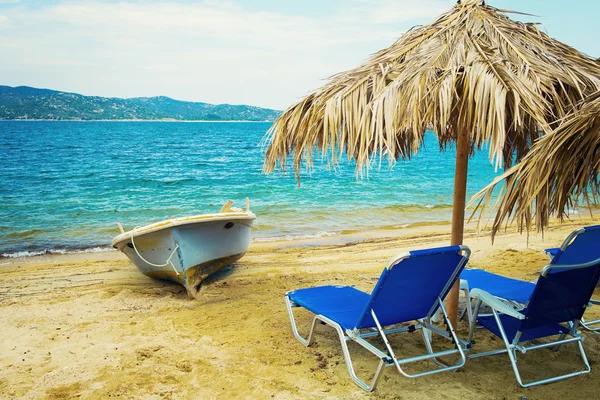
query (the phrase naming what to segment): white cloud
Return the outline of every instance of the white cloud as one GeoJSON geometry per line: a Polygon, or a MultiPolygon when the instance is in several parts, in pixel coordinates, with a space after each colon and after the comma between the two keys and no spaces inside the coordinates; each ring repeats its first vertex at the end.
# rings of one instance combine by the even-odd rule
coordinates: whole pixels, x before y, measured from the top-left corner
{"type": "MultiPolygon", "coordinates": [[[[294,16],[262,11],[248,11],[231,3],[212,1],[208,3],[196,4],[152,3],[148,4],[132,3],[109,4],[95,3],[66,3],[51,8],[41,17],[89,30],[93,29],[100,33],[123,38],[145,36],[172,39],[177,35],[183,39],[198,38],[217,38],[221,40],[243,41],[252,45],[287,47],[292,46],[317,46],[324,47],[331,44],[365,42],[380,38],[384,34],[390,35],[395,32],[372,26],[370,22],[346,26],[346,19],[339,18],[321,20],[302,16],[294,16]]],[[[356,12],[351,18],[355,21],[361,18],[356,12]]]]}
{"type": "Polygon", "coordinates": [[[369,55],[391,44],[399,34],[415,23],[430,22],[440,11],[440,0],[397,0],[353,1],[334,15],[307,16],[252,9],[233,1],[209,0],[200,3],[158,2],[84,2],[62,1],[39,9],[20,5],[6,9],[6,24],[0,16],[0,28],[12,22],[12,27],[0,42],[0,59],[12,61],[0,66],[0,73],[11,81],[7,84],[27,84],[100,95],[130,97],[162,94],[177,98],[196,101],[246,103],[282,109],[322,83],[321,79],[359,64],[369,55]]]}
{"type": "Polygon", "coordinates": [[[0,15],[0,30],[4,30],[9,28],[11,24],[10,19],[7,17],[3,15],[0,15]]]}

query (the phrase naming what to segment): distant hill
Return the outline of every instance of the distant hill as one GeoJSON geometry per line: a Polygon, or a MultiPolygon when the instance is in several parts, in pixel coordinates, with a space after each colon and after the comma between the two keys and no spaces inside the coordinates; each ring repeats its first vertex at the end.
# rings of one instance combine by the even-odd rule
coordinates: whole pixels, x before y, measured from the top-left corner
{"type": "Polygon", "coordinates": [[[244,105],[233,105],[225,104],[215,105],[206,103],[179,101],[165,96],[132,98],[128,99],[89,96],[46,89],[39,89],[25,86],[13,87],[0,85],[0,120],[29,119],[57,120],[180,120],[233,121],[237,120],[252,121],[272,121],[280,115],[280,111],[244,105]]]}

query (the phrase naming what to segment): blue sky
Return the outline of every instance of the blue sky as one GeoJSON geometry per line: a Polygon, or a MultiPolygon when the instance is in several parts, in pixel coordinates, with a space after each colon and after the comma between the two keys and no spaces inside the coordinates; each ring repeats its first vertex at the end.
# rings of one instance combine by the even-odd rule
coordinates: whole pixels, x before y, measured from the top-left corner
{"type": "MultiPolygon", "coordinates": [[[[92,95],[126,97],[165,95],[182,100],[255,105],[283,109],[322,84],[324,79],[333,74],[357,66],[371,54],[390,45],[403,32],[414,25],[430,23],[437,15],[455,5],[453,0],[332,0],[276,1],[266,0],[144,1],[0,0],[0,84],[44,87],[92,95]]],[[[491,0],[487,3],[496,7],[532,13],[539,17],[518,17],[523,20],[540,22],[550,35],[594,57],[600,57],[600,1],[491,0]]]]}

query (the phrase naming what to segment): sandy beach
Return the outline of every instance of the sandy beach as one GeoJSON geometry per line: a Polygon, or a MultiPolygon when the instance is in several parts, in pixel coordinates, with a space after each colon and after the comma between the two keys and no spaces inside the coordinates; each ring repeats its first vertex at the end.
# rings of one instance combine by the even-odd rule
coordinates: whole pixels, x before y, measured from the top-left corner
{"type": "MultiPolygon", "coordinates": [[[[470,360],[461,371],[408,380],[389,367],[374,394],[367,394],[353,384],[349,377],[335,332],[326,326],[318,327],[315,345],[306,349],[292,335],[282,295],[290,289],[326,284],[351,284],[370,292],[387,260],[398,252],[448,244],[448,226],[429,226],[395,231],[364,232],[312,241],[254,243],[243,260],[205,281],[196,301],[188,298],[183,287],[145,277],[120,253],[111,252],[1,260],[0,276],[0,398],[131,398],[154,399],[272,398],[279,399],[314,398],[506,399],[586,398],[597,397],[597,382],[600,377],[600,337],[587,332],[585,345],[593,373],[531,390],[518,387],[506,355],[470,360]]],[[[473,251],[470,266],[533,281],[547,261],[541,249],[558,246],[570,231],[594,221],[578,219],[561,225],[553,225],[542,235],[521,235],[512,230],[498,237],[493,246],[486,233],[467,229],[465,242],[473,251]]],[[[538,351],[521,356],[523,373],[538,377],[582,366],[574,347],[566,345],[557,353],[538,351]]],[[[407,355],[423,348],[420,335],[400,334],[393,339],[407,355]]],[[[355,346],[358,374],[370,374],[378,363],[371,354],[355,346]]],[[[501,341],[482,331],[476,337],[475,351],[501,347],[501,341]]],[[[309,327],[310,315],[299,314],[299,328],[304,331],[309,327]]],[[[467,336],[467,325],[463,320],[458,328],[460,337],[467,336]]],[[[600,308],[590,310],[588,317],[600,314],[600,308]]]]}

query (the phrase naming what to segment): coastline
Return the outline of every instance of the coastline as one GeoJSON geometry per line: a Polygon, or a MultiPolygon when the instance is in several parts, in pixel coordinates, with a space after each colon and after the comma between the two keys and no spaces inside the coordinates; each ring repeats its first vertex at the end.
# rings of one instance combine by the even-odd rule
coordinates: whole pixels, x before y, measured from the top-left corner
{"type": "MultiPolygon", "coordinates": [[[[426,241],[430,238],[450,237],[450,221],[416,223],[396,229],[390,226],[383,226],[378,228],[362,230],[358,229],[349,229],[341,232],[324,235],[305,235],[308,237],[272,238],[267,238],[263,240],[252,239],[248,251],[268,251],[274,249],[288,249],[317,248],[333,246],[351,246],[363,243],[375,243],[381,240],[397,241],[402,242],[420,238],[426,241]]],[[[127,257],[107,244],[106,249],[96,246],[89,249],[93,251],[79,250],[21,256],[13,257],[0,257],[0,269],[51,263],[61,263],[72,264],[84,262],[92,262],[122,260],[127,260],[127,257]]],[[[592,217],[580,217],[569,220],[561,224],[557,219],[553,220],[548,228],[542,234],[534,231],[519,233],[516,227],[510,226],[507,230],[508,235],[515,235],[520,236],[525,239],[525,247],[519,246],[521,250],[529,249],[528,243],[530,239],[533,247],[538,248],[537,243],[548,242],[553,239],[561,241],[560,237],[555,235],[555,230],[562,234],[567,228],[572,230],[582,226],[598,224],[600,219],[600,211],[594,213],[592,217]]],[[[474,239],[479,243],[488,239],[490,246],[494,247],[488,235],[489,228],[478,229],[475,222],[465,223],[465,245],[469,238],[474,239]]],[[[507,234],[502,234],[498,238],[505,238],[507,234]]],[[[444,242],[440,241],[439,246],[445,246],[444,242]]]]}
{"type": "MultiPolygon", "coordinates": [[[[297,247],[320,247],[318,246],[344,244],[385,237],[398,238],[408,235],[426,232],[443,231],[450,231],[451,221],[443,219],[441,220],[425,220],[418,222],[410,222],[403,224],[384,225],[360,228],[300,233],[278,236],[263,236],[257,235],[257,230],[261,230],[255,225],[255,229],[252,234],[251,246],[267,245],[297,247]]],[[[54,248],[16,251],[8,253],[0,253],[0,269],[4,265],[9,265],[13,261],[23,259],[32,259],[34,263],[36,259],[58,257],[68,257],[73,256],[75,260],[88,254],[99,254],[112,253],[117,251],[110,247],[110,240],[105,243],[96,243],[86,246],[67,248],[54,248]]],[[[581,209],[564,223],[576,222],[596,218],[600,219],[600,208],[593,204],[591,218],[588,210],[581,209]]],[[[477,222],[465,223],[465,228],[475,232],[477,228],[477,222]]],[[[557,224],[559,219],[554,219],[552,223],[557,224]]],[[[487,228],[483,227],[480,232],[486,232],[487,228]]]]}
{"type": "MultiPolygon", "coordinates": [[[[349,229],[333,232],[327,231],[294,235],[278,236],[252,237],[251,244],[276,244],[281,243],[292,246],[301,246],[314,247],[324,245],[340,244],[385,236],[401,236],[403,233],[421,229],[431,229],[442,226],[450,226],[450,221],[435,221],[431,222],[410,223],[401,226],[393,225],[387,225],[366,229],[349,229]]],[[[0,253],[0,266],[5,265],[12,260],[27,259],[33,259],[45,257],[65,257],[92,254],[112,253],[116,251],[108,243],[98,243],[88,246],[69,248],[58,248],[16,251],[11,253],[0,253]]]]}
{"type": "MultiPolygon", "coordinates": [[[[305,349],[292,335],[282,296],[287,290],[326,284],[347,284],[370,292],[387,260],[396,254],[414,249],[448,245],[449,229],[445,226],[423,226],[394,231],[356,232],[332,238],[252,243],[248,253],[234,265],[210,277],[203,285],[196,300],[188,299],[182,286],[145,277],[119,251],[41,256],[10,260],[10,265],[0,265],[0,391],[0,397],[19,398],[105,398],[111,396],[130,398],[224,398],[241,397],[291,399],[300,398],[370,398],[349,380],[335,331],[319,327],[315,345],[305,349]]],[[[595,396],[594,382],[600,377],[600,370],[595,369],[587,376],[526,390],[517,387],[507,357],[497,356],[469,361],[461,371],[421,378],[417,381],[402,377],[391,368],[387,370],[377,392],[378,397],[473,399],[488,398],[551,398],[572,395],[582,398],[595,396]]],[[[497,237],[493,246],[485,230],[478,233],[472,225],[465,230],[465,242],[472,250],[471,266],[526,280],[534,280],[547,261],[542,249],[559,245],[569,232],[583,225],[598,224],[597,220],[578,218],[562,225],[552,224],[543,234],[519,235],[513,226],[497,237]]],[[[528,373],[539,374],[546,368],[568,370],[578,361],[575,349],[565,345],[548,363],[548,354],[527,353],[522,364],[528,373]]],[[[358,352],[356,362],[359,374],[370,374],[376,363],[368,352],[358,352]]],[[[593,345],[599,339],[586,332],[588,356],[593,365],[600,360],[600,347],[593,345]]],[[[416,336],[397,336],[406,352],[418,351],[423,342],[416,336]]],[[[478,349],[495,348],[499,342],[483,332],[476,337],[478,349]]],[[[305,332],[310,322],[309,314],[300,314],[298,320],[300,330],[305,332]]],[[[466,324],[461,322],[458,330],[460,337],[466,337],[466,324]]],[[[592,307],[592,318],[600,314],[592,307]]]]}

